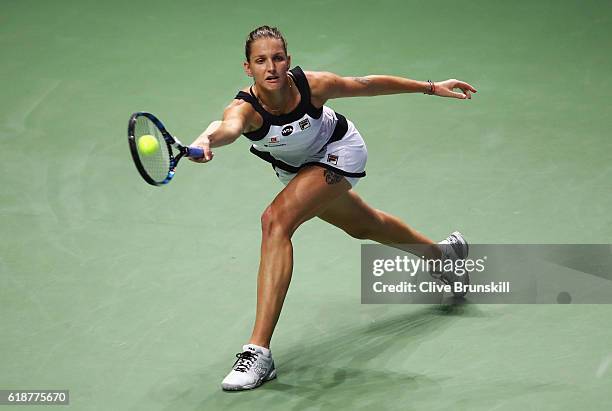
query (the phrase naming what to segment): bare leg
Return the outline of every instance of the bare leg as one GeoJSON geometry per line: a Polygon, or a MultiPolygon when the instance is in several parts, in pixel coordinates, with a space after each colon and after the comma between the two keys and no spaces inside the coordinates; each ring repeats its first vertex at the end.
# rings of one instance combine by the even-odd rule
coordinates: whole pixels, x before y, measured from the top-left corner
{"type": "Polygon", "coordinates": [[[255,325],[249,342],[264,347],[268,347],[276,324],[291,280],[293,264],[293,252],[291,238],[296,229],[304,222],[321,213],[337,198],[349,191],[350,185],[345,179],[321,167],[313,166],[301,170],[298,174],[278,195],[262,214],[262,234],[261,257],[258,275],[257,306],[255,325]]]}
{"type": "Polygon", "coordinates": [[[342,195],[332,202],[318,217],[342,229],[354,238],[367,239],[408,251],[418,256],[423,256],[429,259],[441,258],[441,252],[436,243],[422,234],[410,227],[397,217],[380,210],[374,209],[362,200],[353,190],[342,195]]]}

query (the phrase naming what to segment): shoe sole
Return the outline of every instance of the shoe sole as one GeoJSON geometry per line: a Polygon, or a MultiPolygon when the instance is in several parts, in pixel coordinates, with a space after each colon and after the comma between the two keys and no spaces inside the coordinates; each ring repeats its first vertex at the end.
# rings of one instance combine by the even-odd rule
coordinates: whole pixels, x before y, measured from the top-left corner
{"type": "Polygon", "coordinates": [[[255,383],[242,386],[236,385],[222,384],[222,389],[225,391],[238,391],[249,390],[254,389],[262,385],[266,382],[275,379],[277,376],[275,368],[268,376],[255,383]]]}
{"type": "MultiPolygon", "coordinates": [[[[462,275],[465,276],[465,280],[463,283],[464,285],[468,285],[470,284],[470,280],[469,273],[467,272],[462,275]]],[[[466,292],[460,293],[454,293],[453,291],[453,296],[456,298],[463,298],[467,294],[467,290],[466,292]]]]}

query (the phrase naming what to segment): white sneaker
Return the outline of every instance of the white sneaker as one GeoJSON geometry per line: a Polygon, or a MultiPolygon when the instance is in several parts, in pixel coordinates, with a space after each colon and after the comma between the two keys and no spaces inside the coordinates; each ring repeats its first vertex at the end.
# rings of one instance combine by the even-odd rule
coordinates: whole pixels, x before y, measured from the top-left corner
{"type": "Polygon", "coordinates": [[[243,352],[236,354],[237,360],[232,369],[222,382],[222,389],[231,391],[252,389],[261,385],[265,382],[276,378],[276,372],[270,349],[252,344],[243,345],[243,352]]]}
{"type": "MultiPolygon", "coordinates": [[[[451,260],[454,262],[458,260],[463,260],[468,257],[469,249],[469,245],[461,233],[456,231],[449,235],[446,239],[439,242],[440,247],[443,255],[441,260],[451,260]]],[[[454,283],[457,282],[462,283],[462,286],[469,285],[470,281],[469,274],[467,271],[461,274],[450,271],[445,271],[441,273],[432,273],[432,276],[439,279],[444,283],[453,286],[453,295],[456,297],[464,297],[468,291],[464,291],[464,287],[460,290],[455,290],[454,283]]]]}

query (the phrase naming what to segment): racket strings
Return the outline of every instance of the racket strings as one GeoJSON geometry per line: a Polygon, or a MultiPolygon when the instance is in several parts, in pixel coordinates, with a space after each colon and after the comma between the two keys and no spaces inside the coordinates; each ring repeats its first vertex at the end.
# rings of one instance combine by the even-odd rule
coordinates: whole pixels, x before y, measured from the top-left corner
{"type": "Polygon", "coordinates": [[[158,141],[158,149],[152,153],[145,153],[141,152],[140,145],[137,144],[139,157],[145,171],[151,178],[157,182],[162,182],[167,178],[170,167],[170,154],[169,147],[162,134],[152,121],[143,116],[139,116],[136,120],[136,124],[134,130],[134,136],[137,142],[140,137],[144,135],[151,135],[158,141]]]}

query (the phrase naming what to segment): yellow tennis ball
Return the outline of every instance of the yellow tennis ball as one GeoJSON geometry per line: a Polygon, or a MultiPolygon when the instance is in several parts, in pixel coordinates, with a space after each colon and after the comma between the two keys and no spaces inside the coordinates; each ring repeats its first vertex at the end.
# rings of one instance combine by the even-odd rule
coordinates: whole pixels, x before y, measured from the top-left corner
{"type": "Polygon", "coordinates": [[[138,140],[138,147],[139,151],[144,155],[151,155],[155,153],[159,150],[159,142],[154,136],[150,135],[142,135],[138,140]]]}

